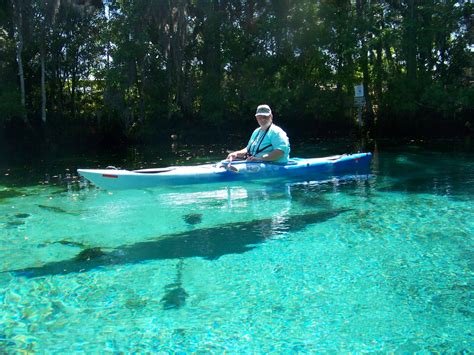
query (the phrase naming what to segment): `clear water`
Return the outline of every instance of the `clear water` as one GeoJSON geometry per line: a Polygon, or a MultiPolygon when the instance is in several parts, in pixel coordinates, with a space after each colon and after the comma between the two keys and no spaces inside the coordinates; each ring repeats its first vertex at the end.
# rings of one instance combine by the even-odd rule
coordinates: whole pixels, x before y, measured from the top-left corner
{"type": "MultiPolygon", "coordinates": [[[[2,166],[0,199],[0,352],[130,352],[134,351],[235,352],[473,352],[474,230],[474,154],[471,145],[447,142],[435,147],[417,144],[374,146],[373,176],[343,181],[288,183],[282,181],[114,192],[110,193],[74,182],[66,174],[82,163],[81,158],[64,160],[56,164],[2,166]]],[[[295,148],[305,157],[340,153],[345,146],[318,143],[295,148]]],[[[186,159],[186,149],[165,159],[191,164],[216,159],[222,152],[218,149],[186,159]]],[[[138,153],[139,159],[115,157],[119,163],[149,166],[161,164],[157,156],[138,153]]],[[[108,165],[103,157],[93,163],[108,165]]]]}

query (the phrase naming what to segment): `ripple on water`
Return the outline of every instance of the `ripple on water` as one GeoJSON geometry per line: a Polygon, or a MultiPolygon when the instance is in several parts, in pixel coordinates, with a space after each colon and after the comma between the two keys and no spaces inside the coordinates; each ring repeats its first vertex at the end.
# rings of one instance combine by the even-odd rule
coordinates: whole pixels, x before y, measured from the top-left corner
{"type": "MultiPolygon", "coordinates": [[[[200,189],[108,193],[95,189],[53,193],[47,186],[23,191],[18,195],[8,197],[9,204],[1,203],[0,264],[3,270],[19,270],[69,260],[102,258],[115,251],[120,262],[103,263],[85,271],[51,274],[31,278],[0,273],[0,342],[7,352],[135,352],[293,352],[472,352],[473,283],[472,250],[474,231],[472,189],[462,194],[464,181],[426,178],[415,155],[397,159],[394,166],[415,167],[391,175],[387,169],[368,180],[273,186],[262,184],[200,189]],[[123,262],[137,243],[160,240],[167,237],[172,239],[174,258],[137,258],[123,262]],[[205,258],[211,248],[224,241],[231,252],[205,258]],[[251,234],[265,236],[262,240],[250,238],[248,247],[237,252],[231,243],[241,243],[251,234]],[[201,240],[202,254],[188,255],[183,251],[196,240],[201,240]],[[309,214],[320,217],[317,223],[303,223],[305,218],[290,218],[309,214]],[[429,181],[429,187],[415,186],[416,181],[429,181]],[[8,222],[22,222],[8,229],[8,222]]],[[[164,244],[145,244],[156,248],[164,244]]]]}

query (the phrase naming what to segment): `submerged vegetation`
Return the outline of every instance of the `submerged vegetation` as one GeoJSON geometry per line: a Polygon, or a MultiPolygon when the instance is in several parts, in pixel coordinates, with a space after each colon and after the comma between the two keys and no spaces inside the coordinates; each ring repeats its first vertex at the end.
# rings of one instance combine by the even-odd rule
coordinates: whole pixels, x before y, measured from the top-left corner
{"type": "Polygon", "coordinates": [[[374,135],[427,134],[443,133],[449,135],[472,131],[474,94],[472,72],[473,48],[473,4],[468,1],[415,0],[385,1],[235,0],[173,0],[167,1],[79,0],[0,0],[0,130],[4,141],[12,143],[81,144],[155,140],[166,137],[193,133],[202,137],[207,133],[240,133],[253,125],[253,111],[257,104],[264,102],[272,106],[279,124],[290,132],[314,136],[337,132],[345,134],[357,126],[354,85],[363,85],[363,129],[374,135]]]}

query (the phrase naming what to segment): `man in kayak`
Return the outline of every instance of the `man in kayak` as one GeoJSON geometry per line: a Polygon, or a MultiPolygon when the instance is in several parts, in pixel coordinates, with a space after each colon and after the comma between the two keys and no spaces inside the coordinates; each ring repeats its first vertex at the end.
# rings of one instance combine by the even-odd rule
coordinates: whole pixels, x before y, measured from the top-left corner
{"type": "Polygon", "coordinates": [[[227,156],[227,160],[231,162],[235,159],[244,159],[247,161],[263,161],[281,163],[285,163],[289,160],[290,147],[289,140],[285,131],[273,123],[273,119],[272,112],[269,106],[264,104],[258,106],[255,114],[259,127],[252,134],[246,147],[240,150],[232,152],[227,156]]]}

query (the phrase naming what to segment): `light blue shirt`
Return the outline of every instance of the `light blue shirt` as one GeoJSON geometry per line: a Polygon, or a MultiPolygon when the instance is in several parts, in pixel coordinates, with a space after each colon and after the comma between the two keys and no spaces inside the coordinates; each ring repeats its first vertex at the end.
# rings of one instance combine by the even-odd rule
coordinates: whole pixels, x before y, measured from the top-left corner
{"type": "Polygon", "coordinates": [[[282,150],[284,154],[281,158],[274,162],[281,163],[285,163],[289,160],[290,148],[289,140],[285,131],[278,126],[272,123],[267,132],[259,127],[252,134],[247,146],[247,152],[252,155],[256,157],[261,157],[265,154],[267,154],[276,149],[282,150]]]}

